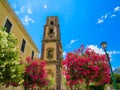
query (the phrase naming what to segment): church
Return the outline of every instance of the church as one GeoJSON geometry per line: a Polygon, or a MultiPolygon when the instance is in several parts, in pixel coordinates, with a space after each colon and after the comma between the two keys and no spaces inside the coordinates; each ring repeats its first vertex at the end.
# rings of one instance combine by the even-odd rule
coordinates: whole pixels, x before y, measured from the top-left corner
{"type": "Polygon", "coordinates": [[[59,21],[57,16],[49,16],[51,17],[47,17],[46,24],[44,26],[44,30],[42,42],[41,60],[45,60],[47,62],[47,66],[46,67],[48,71],[47,71],[49,75],[50,75],[54,78],[55,82],[55,84],[52,88],[51,90],[61,90],[62,82],[62,69],[61,60],[63,59],[62,56],[63,51],[62,50],[61,38],[60,34],[60,30],[59,21]]]}
{"type": "MultiPolygon", "coordinates": [[[[52,76],[53,77],[55,81],[55,85],[50,89],[53,90],[61,90],[62,88],[62,69],[61,60],[63,59],[62,54],[63,53],[62,48],[61,39],[60,30],[59,21],[57,16],[51,16],[46,18],[46,22],[44,26],[44,30],[42,42],[41,59],[41,60],[45,60],[47,62],[47,66],[46,66],[48,74],[52,76]]],[[[20,56],[21,60],[23,60],[24,61],[27,56],[31,56],[33,59],[38,56],[39,51],[35,44],[32,40],[31,38],[24,27],[22,23],[17,16],[9,4],[7,0],[0,0],[0,6],[1,10],[0,19],[0,26],[8,28],[7,29],[8,33],[14,33],[17,38],[19,42],[17,43],[16,47],[19,47],[20,56]]],[[[1,88],[0,86],[0,90],[13,90],[13,87],[11,87],[5,88],[3,85],[1,88]]],[[[23,87],[19,86],[21,87],[14,88],[14,90],[23,90],[23,87]]],[[[36,89],[39,90],[39,88],[36,89]]]]}

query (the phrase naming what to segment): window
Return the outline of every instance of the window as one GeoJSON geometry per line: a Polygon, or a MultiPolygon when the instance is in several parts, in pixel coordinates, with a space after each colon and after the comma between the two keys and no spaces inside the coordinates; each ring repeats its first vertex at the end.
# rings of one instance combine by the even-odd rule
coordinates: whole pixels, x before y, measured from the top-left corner
{"type": "Polygon", "coordinates": [[[50,34],[53,33],[53,29],[50,29],[49,32],[50,34]]]}
{"type": "Polygon", "coordinates": [[[23,39],[22,41],[21,50],[23,53],[25,48],[26,42],[26,41],[23,39]]]}
{"type": "Polygon", "coordinates": [[[55,23],[52,21],[51,20],[50,25],[53,25],[55,23]]]}
{"type": "Polygon", "coordinates": [[[34,58],[34,51],[32,49],[32,61],[34,58]]]}
{"type": "Polygon", "coordinates": [[[11,27],[12,27],[12,23],[7,19],[5,24],[4,27],[6,28],[6,32],[10,33],[11,27]]]}
{"type": "Polygon", "coordinates": [[[48,50],[47,48],[47,58],[52,59],[53,57],[53,51],[54,49],[53,48],[49,48],[48,50]]]}
{"type": "Polygon", "coordinates": [[[54,35],[54,30],[53,29],[49,29],[48,35],[51,39],[54,35]]]}

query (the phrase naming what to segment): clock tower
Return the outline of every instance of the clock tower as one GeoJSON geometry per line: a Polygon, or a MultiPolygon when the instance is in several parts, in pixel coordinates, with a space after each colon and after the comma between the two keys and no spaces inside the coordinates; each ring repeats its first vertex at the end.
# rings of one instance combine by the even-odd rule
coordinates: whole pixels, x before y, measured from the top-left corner
{"type": "Polygon", "coordinates": [[[61,72],[61,68],[62,52],[62,47],[60,35],[60,29],[59,25],[58,18],[57,16],[49,16],[51,17],[47,17],[46,23],[44,27],[44,33],[42,42],[42,46],[41,59],[46,61],[47,63],[47,70],[49,71],[47,71],[49,75],[50,75],[54,78],[55,82],[55,84],[52,89],[53,90],[61,90],[61,80],[62,76],[61,72]]]}

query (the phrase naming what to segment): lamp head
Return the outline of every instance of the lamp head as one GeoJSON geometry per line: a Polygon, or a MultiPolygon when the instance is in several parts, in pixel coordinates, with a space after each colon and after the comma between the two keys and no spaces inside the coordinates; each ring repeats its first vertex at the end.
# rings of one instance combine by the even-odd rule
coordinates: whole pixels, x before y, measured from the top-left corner
{"type": "Polygon", "coordinates": [[[107,47],[107,42],[103,42],[100,44],[103,49],[106,49],[107,47]]]}

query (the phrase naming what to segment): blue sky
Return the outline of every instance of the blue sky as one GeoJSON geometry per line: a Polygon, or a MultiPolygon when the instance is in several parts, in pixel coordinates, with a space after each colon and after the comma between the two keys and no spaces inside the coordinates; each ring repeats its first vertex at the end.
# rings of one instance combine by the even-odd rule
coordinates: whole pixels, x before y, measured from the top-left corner
{"type": "Polygon", "coordinates": [[[86,46],[84,47],[90,47],[94,49],[97,52],[103,53],[103,51],[100,46],[101,41],[106,41],[108,44],[107,50],[109,53],[111,57],[111,61],[113,69],[119,67],[120,65],[120,16],[120,0],[21,0],[8,0],[11,6],[23,24],[27,31],[28,32],[38,48],[41,52],[41,42],[43,34],[44,26],[46,22],[46,17],[49,16],[58,16],[59,20],[61,34],[61,38],[63,49],[63,55],[64,55],[68,52],[72,51],[75,49],[79,48],[82,43],[86,46]]]}

